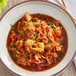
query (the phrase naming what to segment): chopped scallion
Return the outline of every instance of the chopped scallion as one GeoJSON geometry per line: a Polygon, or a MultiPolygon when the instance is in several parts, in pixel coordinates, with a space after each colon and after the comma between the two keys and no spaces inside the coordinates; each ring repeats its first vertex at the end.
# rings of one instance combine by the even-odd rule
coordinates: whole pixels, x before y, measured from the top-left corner
{"type": "Polygon", "coordinates": [[[11,23],[10,25],[12,29],[14,27],[11,23]]]}
{"type": "Polygon", "coordinates": [[[57,28],[56,27],[52,22],[48,21],[47,21],[49,25],[53,28],[57,28]]]}
{"type": "Polygon", "coordinates": [[[32,38],[35,39],[35,36],[32,35],[32,38]]]}
{"type": "Polygon", "coordinates": [[[27,57],[25,56],[27,55],[23,55],[23,58],[27,57]]]}
{"type": "Polygon", "coordinates": [[[37,34],[37,30],[35,33],[35,36],[32,35],[32,38],[36,40],[37,38],[36,39],[37,34]]]}
{"type": "Polygon", "coordinates": [[[17,30],[19,34],[20,33],[22,36],[22,32],[19,30],[17,30]]]}
{"type": "Polygon", "coordinates": [[[38,19],[41,19],[40,13],[38,13],[38,19]]]}
{"type": "Polygon", "coordinates": [[[49,36],[48,41],[49,43],[51,39],[51,38],[49,36]]]}
{"type": "Polygon", "coordinates": [[[15,61],[16,57],[13,53],[12,55],[12,56],[15,61]]]}
{"type": "Polygon", "coordinates": [[[27,50],[25,53],[28,54],[27,50]]]}
{"type": "Polygon", "coordinates": [[[37,32],[36,30],[35,35],[35,39],[36,41],[37,32]]]}
{"type": "Polygon", "coordinates": [[[14,48],[18,47],[14,44],[15,45],[11,45],[11,48],[14,48]]]}
{"type": "Polygon", "coordinates": [[[27,55],[28,53],[27,50],[23,56],[24,59],[27,55]]]}
{"type": "Polygon", "coordinates": [[[9,52],[9,55],[11,55],[15,61],[16,57],[13,53],[9,52]]]}

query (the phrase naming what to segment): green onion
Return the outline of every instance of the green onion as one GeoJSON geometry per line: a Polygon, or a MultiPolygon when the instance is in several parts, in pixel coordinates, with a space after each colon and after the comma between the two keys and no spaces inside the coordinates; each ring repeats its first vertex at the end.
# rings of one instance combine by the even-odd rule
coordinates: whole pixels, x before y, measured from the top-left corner
{"type": "Polygon", "coordinates": [[[36,30],[35,35],[34,37],[32,34],[32,38],[36,40],[37,32],[36,30]]]}
{"type": "Polygon", "coordinates": [[[35,40],[40,41],[38,38],[35,40]]]}
{"type": "Polygon", "coordinates": [[[60,55],[57,59],[57,61],[60,61],[62,57],[62,55],[60,55]]]}
{"type": "Polygon", "coordinates": [[[16,57],[16,56],[13,54],[12,56],[15,61],[16,57]]]}
{"type": "Polygon", "coordinates": [[[35,36],[32,35],[32,38],[35,39],[35,36]]]}
{"type": "Polygon", "coordinates": [[[22,36],[22,32],[19,30],[17,30],[19,34],[20,33],[22,36]]]}
{"type": "Polygon", "coordinates": [[[14,48],[18,47],[14,44],[15,45],[11,45],[11,48],[14,48]]]}
{"type": "Polygon", "coordinates": [[[11,23],[10,25],[12,29],[14,27],[11,23]]]}
{"type": "Polygon", "coordinates": [[[16,57],[13,53],[9,52],[9,55],[11,55],[15,61],[16,57]]]}
{"type": "Polygon", "coordinates": [[[10,53],[9,51],[9,55],[12,55],[11,51],[10,53]]]}
{"type": "Polygon", "coordinates": [[[48,21],[47,21],[49,25],[53,28],[57,28],[56,27],[52,22],[48,21]]]}
{"type": "Polygon", "coordinates": [[[24,59],[28,53],[27,50],[23,56],[24,59]]]}
{"type": "Polygon", "coordinates": [[[27,50],[25,53],[28,54],[27,50]]]}
{"type": "Polygon", "coordinates": [[[27,55],[23,55],[23,58],[27,57],[25,56],[27,55]]]}
{"type": "Polygon", "coordinates": [[[36,30],[35,35],[35,39],[36,41],[37,32],[36,30]]]}
{"type": "Polygon", "coordinates": [[[50,40],[51,40],[50,36],[49,39],[50,40]]]}
{"type": "Polygon", "coordinates": [[[40,13],[38,13],[38,19],[41,19],[40,13]]]}
{"type": "Polygon", "coordinates": [[[51,39],[51,38],[49,36],[48,41],[49,43],[51,39]]]}

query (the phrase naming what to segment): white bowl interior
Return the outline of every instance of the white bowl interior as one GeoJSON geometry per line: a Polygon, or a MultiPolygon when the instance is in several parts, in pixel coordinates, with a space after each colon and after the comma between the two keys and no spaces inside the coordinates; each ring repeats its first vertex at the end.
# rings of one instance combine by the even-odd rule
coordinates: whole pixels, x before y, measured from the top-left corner
{"type": "Polygon", "coordinates": [[[42,75],[47,76],[52,75],[60,71],[61,70],[69,63],[73,56],[75,52],[76,40],[75,41],[76,37],[75,35],[76,31],[76,28],[75,30],[74,24],[70,17],[68,16],[66,12],[65,12],[61,9],[55,5],[53,4],[47,3],[49,2],[35,1],[31,1],[29,2],[23,3],[19,5],[18,5],[10,10],[3,18],[0,23],[0,57],[4,64],[10,69],[14,72],[23,76],[37,76],[41,75],[40,76],[42,75]],[[59,64],[55,67],[51,69],[47,70],[43,72],[30,72],[22,69],[15,64],[13,62],[9,56],[8,51],[7,53],[6,42],[8,33],[11,27],[10,28],[10,24],[13,24],[20,18],[24,15],[27,10],[29,13],[40,13],[47,14],[53,17],[61,22],[66,30],[67,30],[68,36],[68,45],[69,43],[68,48],[68,50],[66,55],[63,60],[62,60],[60,64],[59,64]]]}

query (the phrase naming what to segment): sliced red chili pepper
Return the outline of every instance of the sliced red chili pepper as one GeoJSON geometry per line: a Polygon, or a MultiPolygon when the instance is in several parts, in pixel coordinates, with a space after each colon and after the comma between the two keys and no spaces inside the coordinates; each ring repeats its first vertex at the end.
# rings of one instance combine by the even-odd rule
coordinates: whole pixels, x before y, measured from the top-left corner
{"type": "Polygon", "coordinates": [[[33,55],[32,58],[33,62],[35,59],[35,57],[33,55]]]}
{"type": "Polygon", "coordinates": [[[48,17],[47,16],[46,21],[54,19],[52,17],[48,17]]]}
{"type": "Polygon", "coordinates": [[[43,58],[40,58],[41,61],[37,62],[36,61],[34,56],[32,59],[35,64],[39,64],[43,63],[43,58]]]}
{"type": "Polygon", "coordinates": [[[17,34],[13,34],[11,38],[12,43],[14,43],[14,38],[17,37],[17,34]]]}
{"type": "Polygon", "coordinates": [[[56,37],[54,33],[53,36],[55,41],[56,41],[56,37]]]}
{"type": "Polygon", "coordinates": [[[34,60],[35,65],[36,64],[40,64],[43,63],[43,59],[41,58],[40,60],[42,61],[37,62],[34,60]]]}

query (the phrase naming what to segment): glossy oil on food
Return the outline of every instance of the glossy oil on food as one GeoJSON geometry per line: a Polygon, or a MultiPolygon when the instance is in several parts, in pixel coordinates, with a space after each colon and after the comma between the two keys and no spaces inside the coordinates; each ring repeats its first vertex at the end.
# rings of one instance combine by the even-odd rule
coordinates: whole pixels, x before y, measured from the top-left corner
{"type": "Polygon", "coordinates": [[[12,59],[15,63],[16,64],[22,68],[29,71],[35,72],[42,71],[50,69],[55,66],[59,64],[59,63],[64,57],[67,51],[68,46],[68,42],[67,35],[66,31],[60,22],[52,17],[44,14],[38,14],[40,13],[33,14],[29,14],[27,11],[26,14],[13,25],[11,23],[11,28],[9,32],[7,40],[7,44],[6,44],[8,52],[12,59]]]}

